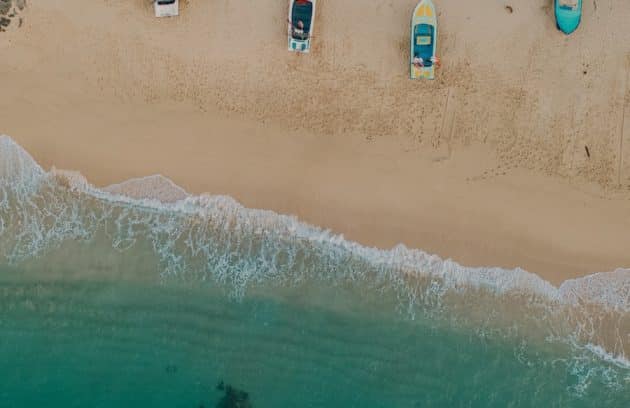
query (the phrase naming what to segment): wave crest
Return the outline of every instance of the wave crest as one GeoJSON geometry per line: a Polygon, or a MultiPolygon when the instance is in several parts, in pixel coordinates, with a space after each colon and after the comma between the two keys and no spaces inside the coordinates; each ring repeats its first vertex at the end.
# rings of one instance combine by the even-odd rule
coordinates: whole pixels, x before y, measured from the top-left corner
{"type": "Polygon", "coordinates": [[[147,177],[131,179],[121,183],[108,186],[103,189],[103,191],[118,195],[140,200],[144,199],[155,200],[165,203],[171,203],[179,201],[190,196],[184,189],[177,185],[171,180],[161,175],[153,175],[147,177]]]}
{"type": "Polygon", "coordinates": [[[4,135],[0,135],[0,183],[4,184],[8,183],[12,184],[13,189],[21,188],[27,191],[33,191],[38,185],[45,173],[43,169],[38,165],[31,155],[9,137],[4,135]]]}

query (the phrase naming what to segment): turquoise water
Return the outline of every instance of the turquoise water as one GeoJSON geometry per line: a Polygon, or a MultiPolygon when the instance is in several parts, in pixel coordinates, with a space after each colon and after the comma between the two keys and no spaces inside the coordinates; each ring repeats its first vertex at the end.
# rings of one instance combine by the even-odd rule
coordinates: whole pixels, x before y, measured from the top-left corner
{"type": "MultiPolygon", "coordinates": [[[[5,373],[0,398],[10,406],[99,407],[119,406],[190,407],[215,407],[223,394],[215,388],[220,380],[248,392],[253,407],[405,407],[484,406],[621,407],[628,405],[627,373],[590,355],[574,361],[569,347],[526,346],[513,340],[481,336],[462,330],[438,326],[429,321],[405,319],[394,313],[361,313],[360,309],[342,312],[290,300],[292,294],[276,299],[260,296],[247,297],[237,302],[212,290],[168,285],[147,286],[129,283],[25,280],[22,271],[2,271],[0,306],[2,313],[0,348],[0,371],[5,373]],[[614,375],[618,384],[610,385],[614,375]]],[[[340,289],[327,293],[331,299],[356,295],[340,289]]]]}
{"type": "Polygon", "coordinates": [[[271,407],[630,407],[630,366],[626,358],[630,341],[630,271],[621,269],[554,286],[525,271],[490,268],[468,268],[402,246],[386,252],[362,247],[288,217],[243,208],[227,197],[192,197],[162,178],[136,180],[105,190],[94,189],[78,175],[44,171],[10,138],[0,138],[0,373],[0,406],[97,407],[195,407],[236,406],[271,407]],[[226,386],[248,393],[246,402],[226,404],[226,386]]]}

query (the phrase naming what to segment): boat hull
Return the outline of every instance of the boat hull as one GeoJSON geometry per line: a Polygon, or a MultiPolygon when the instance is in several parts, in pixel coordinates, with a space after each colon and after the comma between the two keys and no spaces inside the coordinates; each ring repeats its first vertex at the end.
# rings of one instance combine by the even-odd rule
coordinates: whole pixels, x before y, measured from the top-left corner
{"type": "Polygon", "coordinates": [[[431,0],[421,0],[415,8],[411,20],[410,47],[410,58],[409,62],[411,79],[435,79],[435,66],[430,60],[436,56],[438,31],[436,11],[435,7],[431,0]],[[414,57],[421,57],[424,62],[424,66],[420,67],[414,65],[414,57]]]}
{"type": "Polygon", "coordinates": [[[554,0],[554,5],[556,22],[557,28],[561,31],[566,34],[570,34],[575,31],[578,27],[581,21],[582,11],[582,0],[577,0],[575,9],[571,9],[567,7],[561,5],[559,0],[554,0]]]}
{"type": "Polygon", "coordinates": [[[293,0],[289,0],[288,27],[288,50],[292,52],[309,53],[311,48],[312,34],[314,29],[316,5],[316,0],[305,1],[293,0]],[[305,30],[306,36],[301,38],[294,34],[293,25],[296,25],[298,19],[305,21],[305,30]],[[310,13],[303,13],[310,10],[310,13]],[[310,6],[306,4],[310,2],[310,6]]]}

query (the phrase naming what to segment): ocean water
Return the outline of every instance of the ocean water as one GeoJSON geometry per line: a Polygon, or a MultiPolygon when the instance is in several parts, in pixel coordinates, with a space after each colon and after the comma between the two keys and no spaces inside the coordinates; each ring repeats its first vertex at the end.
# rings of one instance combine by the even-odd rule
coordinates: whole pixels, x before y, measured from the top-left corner
{"type": "Polygon", "coordinates": [[[10,137],[0,136],[0,406],[6,407],[416,407],[630,407],[630,270],[622,269],[568,281],[557,287],[522,269],[472,268],[401,246],[388,250],[369,249],[291,217],[245,208],[227,196],[192,196],[163,177],[153,176],[97,190],[79,174],[55,170],[46,172],[10,137]]]}

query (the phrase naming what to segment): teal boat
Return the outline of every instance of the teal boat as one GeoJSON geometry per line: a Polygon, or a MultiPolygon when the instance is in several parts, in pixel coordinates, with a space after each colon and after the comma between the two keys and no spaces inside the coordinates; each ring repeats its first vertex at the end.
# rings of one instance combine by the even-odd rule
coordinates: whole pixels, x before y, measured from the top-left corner
{"type": "Polygon", "coordinates": [[[566,34],[570,34],[577,29],[581,21],[582,9],[582,0],[554,0],[556,22],[557,28],[566,34]]]}
{"type": "Polygon", "coordinates": [[[414,9],[411,21],[410,52],[410,79],[417,79],[421,78],[428,79],[434,79],[435,75],[435,65],[432,59],[436,57],[437,41],[437,20],[435,7],[431,0],[421,0],[414,9]],[[422,61],[422,64],[417,64],[413,61],[422,61]]]}

